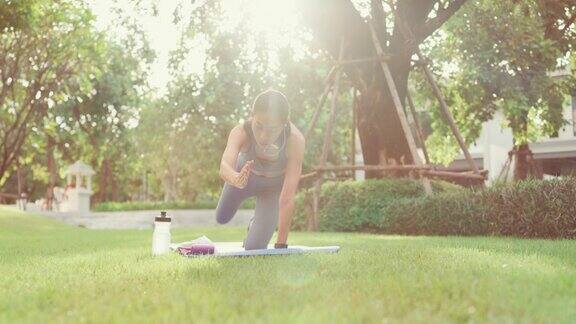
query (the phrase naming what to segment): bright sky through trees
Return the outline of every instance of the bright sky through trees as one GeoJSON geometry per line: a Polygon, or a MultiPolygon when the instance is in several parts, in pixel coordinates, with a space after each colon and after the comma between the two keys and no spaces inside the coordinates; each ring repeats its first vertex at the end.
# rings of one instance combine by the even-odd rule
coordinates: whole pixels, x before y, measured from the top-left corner
{"type": "MultiPolygon", "coordinates": [[[[156,1],[142,2],[143,6],[150,7],[155,3],[157,10],[156,15],[144,8],[136,8],[130,1],[104,0],[90,0],[90,4],[97,18],[97,27],[101,29],[107,29],[112,33],[121,37],[123,33],[115,22],[116,17],[112,13],[113,8],[120,8],[129,13],[147,34],[151,46],[156,52],[157,57],[151,68],[151,72],[149,81],[151,86],[158,89],[158,95],[163,94],[171,76],[168,67],[170,51],[177,49],[179,37],[183,29],[183,25],[174,23],[174,12],[178,5],[182,4],[183,23],[186,21],[187,11],[194,9],[199,4],[190,4],[186,1],[156,1]]],[[[221,27],[225,29],[233,29],[244,19],[250,29],[263,41],[267,43],[270,48],[270,55],[274,58],[274,49],[286,45],[298,47],[298,42],[294,42],[297,34],[301,36],[294,2],[277,0],[223,0],[225,15],[221,27]]],[[[195,48],[197,52],[185,65],[189,72],[201,72],[204,57],[202,44],[200,41],[195,48]]]]}

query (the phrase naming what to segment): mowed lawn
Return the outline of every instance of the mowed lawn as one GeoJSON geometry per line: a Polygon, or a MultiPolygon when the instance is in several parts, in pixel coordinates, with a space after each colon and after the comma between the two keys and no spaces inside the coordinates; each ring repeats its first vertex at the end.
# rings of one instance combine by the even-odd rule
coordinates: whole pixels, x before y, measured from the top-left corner
{"type": "MultiPolygon", "coordinates": [[[[388,236],[352,233],[291,233],[290,242],[294,244],[321,245],[341,245],[339,254],[236,258],[220,259],[213,258],[187,259],[174,254],[161,257],[150,256],[152,230],[92,230],[64,225],[50,220],[0,207],[0,322],[118,322],[191,322],[196,323],[219,322],[281,323],[396,322],[574,322],[576,318],[576,241],[528,240],[507,238],[423,237],[388,236]]],[[[173,241],[182,241],[205,235],[214,240],[241,241],[246,228],[217,227],[191,230],[173,230],[173,241]]]]}

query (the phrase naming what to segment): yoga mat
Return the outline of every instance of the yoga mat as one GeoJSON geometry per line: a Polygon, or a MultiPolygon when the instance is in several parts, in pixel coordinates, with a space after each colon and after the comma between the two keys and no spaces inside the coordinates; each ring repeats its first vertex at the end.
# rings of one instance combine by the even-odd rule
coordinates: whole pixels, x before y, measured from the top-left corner
{"type": "MultiPolygon", "coordinates": [[[[190,255],[187,257],[233,257],[254,256],[277,255],[305,254],[312,253],[337,253],[341,247],[338,246],[326,246],[312,247],[300,245],[289,245],[289,247],[284,249],[275,249],[273,244],[270,244],[267,249],[245,250],[242,246],[242,242],[212,242],[215,246],[215,253],[208,255],[190,255]]],[[[174,251],[181,245],[189,243],[187,242],[177,244],[172,244],[171,247],[174,251]]]]}

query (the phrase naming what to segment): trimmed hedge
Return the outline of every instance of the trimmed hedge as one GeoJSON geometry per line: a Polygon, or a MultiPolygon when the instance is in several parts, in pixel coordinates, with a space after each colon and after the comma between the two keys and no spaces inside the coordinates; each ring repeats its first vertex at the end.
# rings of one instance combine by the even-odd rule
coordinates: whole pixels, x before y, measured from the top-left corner
{"type": "MultiPolygon", "coordinates": [[[[213,199],[203,199],[192,202],[183,201],[177,202],[149,201],[137,201],[115,202],[105,202],[96,204],[92,209],[93,211],[102,212],[127,211],[142,210],[165,210],[188,209],[215,209],[219,200],[213,199]]],[[[240,208],[247,209],[253,209],[255,204],[255,199],[248,199],[243,202],[240,208]]]]}
{"type": "MultiPolygon", "coordinates": [[[[320,217],[320,231],[363,231],[396,234],[423,235],[496,235],[526,237],[557,238],[574,238],[576,234],[576,177],[551,180],[528,180],[510,184],[497,184],[485,189],[456,189],[440,182],[433,182],[435,194],[427,197],[423,193],[419,182],[411,180],[372,180],[360,182],[327,183],[322,187],[320,217]]],[[[306,229],[306,217],[311,211],[311,193],[309,189],[297,196],[297,205],[293,223],[296,229],[306,229]]]]}
{"type": "Polygon", "coordinates": [[[382,232],[389,233],[421,235],[493,235],[548,238],[576,238],[576,177],[550,180],[528,180],[510,184],[500,184],[481,190],[465,190],[414,199],[398,200],[383,211],[382,232]]]}
{"type": "MultiPolygon", "coordinates": [[[[377,180],[330,182],[325,183],[321,188],[319,217],[320,221],[319,226],[321,231],[360,231],[377,232],[381,230],[382,218],[382,212],[385,208],[396,200],[409,197],[413,198],[425,196],[421,182],[403,178],[399,179],[388,178],[377,180]]],[[[306,229],[306,219],[312,212],[312,193],[313,187],[300,192],[296,198],[296,205],[292,223],[294,229],[302,230],[306,229]]],[[[459,191],[460,187],[443,181],[431,181],[434,192],[459,191]]]]}

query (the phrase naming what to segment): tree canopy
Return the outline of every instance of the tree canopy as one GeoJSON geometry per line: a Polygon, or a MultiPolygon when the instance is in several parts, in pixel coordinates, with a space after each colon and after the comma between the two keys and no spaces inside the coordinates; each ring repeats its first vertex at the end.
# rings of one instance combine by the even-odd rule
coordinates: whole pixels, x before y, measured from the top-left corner
{"type": "MultiPolygon", "coordinates": [[[[171,18],[179,40],[169,55],[169,81],[163,93],[150,86],[150,66],[158,64],[157,49],[150,44],[146,30],[136,16],[158,15],[158,1],[135,0],[109,10],[114,22],[106,31],[96,28],[96,16],[85,0],[32,0],[0,3],[0,187],[2,192],[17,192],[18,184],[34,198],[48,196],[54,186],[63,185],[63,168],[81,158],[96,170],[94,202],[139,199],[191,201],[217,195],[221,187],[217,169],[229,130],[249,117],[252,102],[258,93],[271,87],[284,91],[292,107],[291,119],[302,131],[307,129],[343,39],[346,59],[371,57],[375,54],[366,19],[372,18],[379,38],[391,58],[389,64],[401,98],[410,90],[418,106],[428,109],[420,115],[431,120],[427,145],[435,162],[448,164],[459,151],[437,107],[436,100],[418,69],[412,65],[418,47],[429,59],[450,107],[468,145],[477,139],[483,122],[491,118],[496,110],[503,111],[514,134],[516,148],[521,148],[543,135],[554,135],[564,123],[561,110],[569,94],[576,88],[574,79],[576,32],[576,4],[570,0],[489,1],[485,0],[424,0],[390,1],[310,0],[294,2],[297,22],[278,21],[264,28],[257,25],[266,13],[279,20],[286,8],[269,4],[265,12],[253,1],[177,1],[171,18]],[[552,72],[563,68],[573,73],[559,79],[552,72]]],[[[366,165],[390,161],[409,163],[411,158],[382,71],[375,62],[367,62],[356,69],[346,68],[339,96],[333,147],[327,163],[350,162],[353,90],[357,93],[355,105],[359,133],[366,165]]],[[[304,170],[309,170],[317,161],[328,113],[321,112],[318,126],[309,134],[304,170]]]]}

